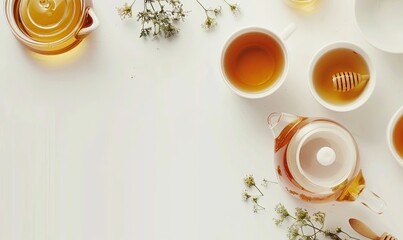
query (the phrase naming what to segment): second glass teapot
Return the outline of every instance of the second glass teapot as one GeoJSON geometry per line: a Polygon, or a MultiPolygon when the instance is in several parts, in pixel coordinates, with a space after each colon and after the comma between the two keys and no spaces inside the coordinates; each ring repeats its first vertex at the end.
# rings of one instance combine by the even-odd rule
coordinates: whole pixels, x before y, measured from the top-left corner
{"type": "Polygon", "coordinates": [[[268,122],[275,138],[275,168],[280,182],[285,189],[292,195],[300,199],[311,202],[338,201],[354,201],[358,199],[363,204],[372,210],[377,213],[382,213],[386,203],[377,195],[369,190],[365,186],[365,180],[359,166],[360,160],[357,144],[351,134],[343,127],[339,124],[331,120],[322,118],[308,118],[286,113],[272,113],[268,118],[268,122]]]}

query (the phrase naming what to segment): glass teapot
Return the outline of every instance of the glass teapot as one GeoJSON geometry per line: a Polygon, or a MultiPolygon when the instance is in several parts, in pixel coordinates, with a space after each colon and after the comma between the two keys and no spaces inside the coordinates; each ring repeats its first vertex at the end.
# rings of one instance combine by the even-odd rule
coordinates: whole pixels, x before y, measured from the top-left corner
{"type": "Polygon", "coordinates": [[[61,54],[75,47],[87,36],[99,26],[99,21],[92,7],[92,0],[5,0],[4,3],[6,18],[15,37],[29,49],[40,54],[50,55],[61,54]]]}
{"type": "Polygon", "coordinates": [[[359,200],[361,203],[377,213],[382,213],[386,205],[384,201],[377,195],[369,190],[365,186],[365,180],[359,166],[360,160],[358,147],[352,135],[341,125],[331,120],[322,118],[308,118],[286,113],[272,113],[268,118],[268,122],[275,138],[275,167],[279,181],[286,191],[295,197],[310,202],[343,201],[352,201],[359,200]]]}

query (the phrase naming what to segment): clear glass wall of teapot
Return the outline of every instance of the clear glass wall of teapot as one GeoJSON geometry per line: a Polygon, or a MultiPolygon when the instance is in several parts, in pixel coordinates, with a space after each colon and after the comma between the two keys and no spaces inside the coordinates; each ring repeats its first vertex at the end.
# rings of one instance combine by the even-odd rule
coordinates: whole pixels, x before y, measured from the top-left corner
{"type": "Polygon", "coordinates": [[[325,118],[308,118],[286,113],[272,113],[268,118],[268,122],[275,138],[274,155],[275,168],[279,181],[286,191],[295,197],[310,202],[343,201],[353,201],[357,200],[375,212],[381,214],[386,206],[384,201],[377,195],[368,189],[365,184],[365,180],[360,167],[360,160],[358,147],[352,135],[342,126],[336,122],[325,118]]]}

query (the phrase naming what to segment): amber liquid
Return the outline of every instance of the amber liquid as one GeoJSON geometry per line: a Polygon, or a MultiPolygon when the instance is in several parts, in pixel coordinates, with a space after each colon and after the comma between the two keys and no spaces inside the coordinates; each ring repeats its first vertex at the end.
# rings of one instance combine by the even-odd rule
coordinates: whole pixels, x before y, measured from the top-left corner
{"type": "MultiPolygon", "coordinates": [[[[275,140],[275,165],[278,178],[285,190],[295,197],[308,202],[323,202],[335,200],[340,201],[353,201],[365,187],[365,181],[359,168],[359,158],[355,167],[353,176],[357,176],[353,180],[344,182],[335,188],[331,192],[323,193],[315,193],[305,189],[295,181],[288,167],[286,154],[287,152],[288,144],[297,131],[304,126],[314,121],[323,121],[324,119],[315,118],[317,119],[309,118],[309,119],[300,117],[300,118],[287,126],[275,140]]],[[[326,119],[325,121],[330,121],[326,119]]],[[[336,124],[338,123],[332,122],[336,124]]]]}
{"type": "Polygon", "coordinates": [[[311,11],[315,9],[315,5],[318,0],[285,0],[285,1],[289,6],[302,10],[307,11],[311,11]]]}
{"type": "Polygon", "coordinates": [[[12,2],[13,11],[10,15],[13,17],[18,29],[17,32],[21,32],[25,36],[18,35],[18,39],[28,48],[35,52],[48,55],[61,54],[77,46],[82,40],[82,36],[77,36],[78,31],[83,28],[92,24],[92,18],[88,18],[88,13],[82,11],[87,11],[87,6],[91,6],[91,1],[85,6],[82,5],[84,1],[80,0],[16,0],[12,2]]]}
{"type": "Polygon", "coordinates": [[[362,174],[362,173],[361,169],[358,174],[347,186],[339,196],[337,199],[337,201],[355,201],[358,197],[365,187],[365,180],[362,174]]]}
{"type": "Polygon", "coordinates": [[[393,131],[393,144],[395,149],[399,156],[403,158],[403,116],[401,116],[396,123],[396,124],[393,131]]]}
{"type": "Polygon", "coordinates": [[[366,86],[366,82],[361,83],[351,90],[347,92],[339,92],[333,89],[332,82],[332,75],[339,72],[355,72],[364,75],[369,75],[369,69],[363,57],[351,49],[340,48],[332,50],[324,54],[318,61],[314,68],[313,77],[313,84],[315,89],[320,97],[329,103],[343,105],[351,102],[357,99],[363,92],[366,86]]]}
{"type": "Polygon", "coordinates": [[[20,29],[31,39],[41,42],[53,42],[64,38],[73,32],[80,20],[81,14],[81,0],[17,0],[14,7],[15,11],[14,15],[18,17],[16,21],[20,29]]]}
{"type": "Polygon", "coordinates": [[[258,32],[250,32],[241,35],[234,40],[228,47],[224,55],[224,70],[226,75],[233,84],[241,90],[254,92],[266,89],[278,80],[282,73],[284,68],[285,60],[283,50],[278,41],[266,34],[258,32]]]}

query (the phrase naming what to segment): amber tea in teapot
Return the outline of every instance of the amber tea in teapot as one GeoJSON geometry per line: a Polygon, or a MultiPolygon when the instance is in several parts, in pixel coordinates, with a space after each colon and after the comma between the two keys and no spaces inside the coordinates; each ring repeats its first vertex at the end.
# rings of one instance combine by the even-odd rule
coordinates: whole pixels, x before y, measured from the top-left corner
{"type": "Polygon", "coordinates": [[[81,0],[64,0],[60,1],[38,0],[18,0],[15,5],[15,11],[20,13],[20,18],[17,18],[17,23],[20,29],[33,39],[44,42],[55,41],[59,40],[65,37],[73,30],[80,19],[81,13],[81,0]]]}
{"type": "Polygon", "coordinates": [[[383,200],[366,188],[365,184],[365,180],[359,165],[360,161],[358,148],[351,134],[343,127],[339,124],[331,120],[322,118],[309,118],[283,113],[273,113],[268,117],[268,122],[272,130],[275,137],[274,155],[275,167],[279,180],[283,187],[293,196],[303,200],[311,202],[338,201],[354,201],[358,199],[372,210],[378,213],[382,213],[385,204],[383,200]]]}
{"type": "Polygon", "coordinates": [[[44,54],[59,54],[67,51],[74,47],[86,36],[99,26],[99,22],[92,8],[92,0],[5,0],[6,16],[9,24],[13,33],[17,39],[30,49],[36,52],[44,54]]]}

